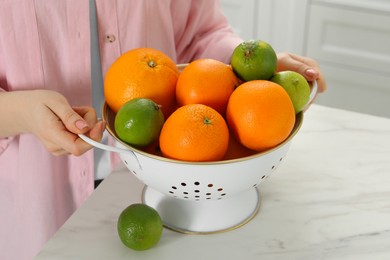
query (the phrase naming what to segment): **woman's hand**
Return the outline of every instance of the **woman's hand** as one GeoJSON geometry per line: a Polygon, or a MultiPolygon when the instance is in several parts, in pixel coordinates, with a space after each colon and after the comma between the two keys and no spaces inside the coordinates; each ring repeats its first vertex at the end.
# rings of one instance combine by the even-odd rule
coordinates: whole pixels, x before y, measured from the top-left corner
{"type": "Polygon", "coordinates": [[[299,55],[298,55],[285,52],[276,54],[278,58],[277,69],[275,70],[280,71],[289,70],[297,72],[304,76],[308,81],[312,81],[316,80],[318,87],[318,92],[320,93],[325,91],[327,87],[326,86],[326,82],[317,62],[311,58],[299,56],[299,55]]]}
{"type": "Polygon", "coordinates": [[[10,109],[9,114],[1,113],[0,118],[5,120],[1,124],[6,127],[9,126],[8,133],[5,129],[0,131],[0,136],[9,135],[7,136],[23,133],[31,133],[38,137],[50,153],[54,155],[72,154],[78,156],[92,148],[92,146],[80,139],[77,134],[85,134],[94,140],[100,141],[105,127],[105,123],[97,120],[96,113],[94,109],[90,107],[71,107],[65,97],[57,92],[46,90],[34,90],[32,91],[21,91],[5,93],[0,93],[1,102],[8,102],[8,106],[11,106],[16,109],[10,109]]]}

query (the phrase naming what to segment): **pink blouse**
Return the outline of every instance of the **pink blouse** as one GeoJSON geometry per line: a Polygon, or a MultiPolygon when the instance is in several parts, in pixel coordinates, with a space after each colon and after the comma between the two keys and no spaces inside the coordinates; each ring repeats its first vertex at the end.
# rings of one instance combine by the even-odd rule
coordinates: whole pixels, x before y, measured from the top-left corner
{"type": "MultiPolygon", "coordinates": [[[[89,9],[87,0],[58,0],[54,1],[40,0],[1,0],[0,8],[0,91],[10,91],[38,89],[50,89],[60,92],[67,97],[71,105],[91,105],[89,9]]],[[[80,157],[70,156],[55,157],[48,153],[39,140],[29,133],[16,136],[0,139],[0,259],[30,259],[37,254],[44,244],[93,191],[93,154],[91,150],[80,157]]],[[[151,47],[161,50],[177,62],[182,63],[201,57],[213,58],[228,62],[233,48],[242,40],[233,34],[226,20],[219,10],[218,0],[158,0],[96,0],[103,75],[115,59],[125,51],[138,47],[151,47]]],[[[5,127],[0,121],[0,127],[5,127]]]]}

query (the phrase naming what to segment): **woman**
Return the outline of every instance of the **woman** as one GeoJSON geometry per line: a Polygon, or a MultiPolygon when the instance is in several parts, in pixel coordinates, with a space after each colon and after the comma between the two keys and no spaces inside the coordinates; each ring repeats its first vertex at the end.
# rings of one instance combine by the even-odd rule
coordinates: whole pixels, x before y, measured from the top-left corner
{"type": "MultiPolygon", "coordinates": [[[[89,3],[85,0],[52,1],[40,0],[2,0],[0,4],[0,210],[0,259],[31,259],[37,254],[44,244],[93,191],[94,171],[93,153],[90,146],[78,138],[77,134],[84,133],[96,140],[101,140],[105,122],[97,121],[96,111],[92,108],[91,81],[89,3]]],[[[126,51],[138,47],[149,47],[161,50],[178,63],[184,63],[202,57],[214,58],[229,63],[231,51],[243,40],[234,34],[219,9],[218,1],[205,0],[185,1],[178,0],[142,1],[118,0],[96,0],[97,17],[102,71],[103,76],[116,58],[126,51]]],[[[300,72],[310,80],[320,80],[320,90],[324,90],[325,86],[317,64],[313,60],[288,54],[279,54],[279,69],[291,69],[300,72]]]]}

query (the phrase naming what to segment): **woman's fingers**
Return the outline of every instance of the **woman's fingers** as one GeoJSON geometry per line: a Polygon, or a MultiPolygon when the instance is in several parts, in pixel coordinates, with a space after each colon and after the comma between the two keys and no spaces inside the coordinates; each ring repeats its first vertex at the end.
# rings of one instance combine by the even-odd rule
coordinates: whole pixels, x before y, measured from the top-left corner
{"type": "MultiPolygon", "coordinates": [[[[45,136],[46,140],[51,140],[46,142],[46,147],[52,154],[57,155],[71,154],[77,156],[81,155],[92,148],[94,147],[84,141],[76,134],[70,132],[63,128],[62,130],[58,129],[57,131],[52,131],[47,135],[45,136]]],[[[89,132],[85,134],[95,141],[100,141],[102,137],[103,132],[105,128],[105,122],[99,120],[89,132]]]]}
{"type": "Polygon", "coordinates": [[[291,70],[299,73],[305,77],[308,81],[312,81],[316,80],[318,87],[318,92],[324,92],[326,89],[326,83],[321,70],[317,62],[311,58],[300,56],[295,54],[289,53],[283,52],[285,53],[278,53],[277,56],[278,58],[277,71],[291,70]]]}
{"type": "Polygon", "coordinates": [[[90,130],[92,125],[96,122],[96,113],[93,108],[83,107],[72,108],[66,99],[61,95],[56,95],[54,98],[45,102],[46,106],[57,116],[66,128],[68,130],[73,133],[77,134],[81,133],[85,133],[90,130]],[[90,126],[89,123],[94,123],[90,126]],[[90,121],[88,123],[87,119],[90,121]]]}
{"type": "MultiPolygon", "coordinates": [[[[95,125],[86,135],[92,139],[96,141],[100,141],[102,139],[104,128],[105,130],[105,123],[104,121],[100,121],[95,124],[95,125]]],[[[80,155],[84,153],[90,149],[94,147],[93,146],[83,140],[78,136],[77,137],[74,141],[74,148],[76,149],[71,152],[74,155],[80,155]]]]}
{"type": "Polygon", "coordinates": [[[78,156],[92,148],[92,146],[79,138],[78,134],[85,134],[97,141],[101,140],[105,125],[102,121],[98,122],[95,110],[91,107],[84,106],[82,107],[71,107],[67,100],[61,95],[52,95],[51,99],[46,99],[44,103],[47,109],[43,109],[41,117],[45,123],[45,127],[41,127],[38,134],[48,150],[55,155],[72,154],[78,156]]]}

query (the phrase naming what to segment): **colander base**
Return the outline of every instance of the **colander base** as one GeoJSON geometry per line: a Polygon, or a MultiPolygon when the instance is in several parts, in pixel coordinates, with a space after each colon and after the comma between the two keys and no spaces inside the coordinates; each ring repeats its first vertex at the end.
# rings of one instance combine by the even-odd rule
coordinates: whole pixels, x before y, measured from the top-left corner
{"type": "Polygon", "coordinates": [[[179,199],[166,195],[145,185],[143,192],[142,200],[146,204],[156,209],[159,213],[166,228],[182,233],[193,234],[209,234],[229,231],[240,227],[247,223],[256,216],[259,211],[261,204],[261,199],[260,194],[257,188],[253,188],[248,191],[226,198],[219,200],[212,200],[194,201],[179,199]]]}

